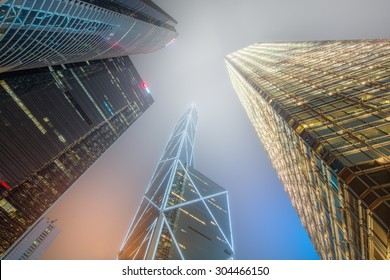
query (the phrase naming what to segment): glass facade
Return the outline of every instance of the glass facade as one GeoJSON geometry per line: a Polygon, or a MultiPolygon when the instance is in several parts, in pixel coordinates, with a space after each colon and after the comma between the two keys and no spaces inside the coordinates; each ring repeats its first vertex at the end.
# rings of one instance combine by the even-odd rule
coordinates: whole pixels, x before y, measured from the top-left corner
{"type": "Polygon", "coordinates": [[[83,62],[0,74],[0,218],[0,251],[1,255],[66,191],[79,176],[85,172],[98,157],[107,150],[110,146],[154,101],[128,56],[116,58],[83,62]]]}
{"type": "Polygon", "coordinates": [[[23,237],[6,256],[1,259],[10,260],[38,260],[56,237],[60,233],[59,229],[54,225],[55,221],[52,221],[46,218],[43,218],[37,222],[23,237]]]}
{"type": "Polygon", "coordinates": [[[271,160],[275,169],[318,253],[322,259],[390,259],[390,68],[390,40],[363,40],[359,41],[342,41],[267,43],[258,43],[226,56],[227,68],[234,88],[271,160]]]}
{"type": "Polygon", "coordinates": [[[193,147],[197,118],[195,107],[191,107],[184,115],[175,127],[148,187],[136,215],[118,254],[118,259],[156,259],[160,260],[173,259],[233,259],[234,253],[230,217],[228,195],[226,190],[193,168],[193,147]]]}
{"type": "Polygon", "coordinates": [[[175,29],[176,21],[169,16],[151,1],[129,0],[87,0],[83,1],[77,0],[64,1],[60,0],[9,0],[1,3],[0,10],[0,73],[10,71],[91,60],[123,56],[133,54],[152,52],[165,46],[177,36],[175,29]]]}

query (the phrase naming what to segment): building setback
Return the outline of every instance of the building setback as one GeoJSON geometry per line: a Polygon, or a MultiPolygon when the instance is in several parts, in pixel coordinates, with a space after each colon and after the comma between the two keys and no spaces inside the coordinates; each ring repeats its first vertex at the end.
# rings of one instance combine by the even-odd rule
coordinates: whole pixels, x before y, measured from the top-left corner
{"type": "Polygon", "coordinates": [[[193,105],[183,116],[175,127],[146,191],[132,224],[120,249],[118,259],[230,259],[234,257],[233,241],[231,228],[229,204],[227,191],[196,170],[193,163],[193,149],[197,119],[196,109],[193,105]]]}
{"type": "Polygon", "coordinates": [[[89,61],[0,74],[0,225],[0,250],[1,256],[28,229],[36,222],[39,218],[72,184],[80,176],[90,167],[92,163],[112,145],[118,138],[153,102],[148,89],[138,74],[129,57],[119,57],[110,59],[89,61]]]}
{"type": "Polygon", "coordinates": [[[59,233],[59,229],[55,227],[55,221],[52,221],[46,218],[41,218],[32,229],[29,230],[20,242],[15,245],[12,251],[11,251],[5,256],[1,259],[16,260],[36,260],[40,259],[40,258],[51,243],[59,233]]]}
{"type": "Polygon", "coordinates": [[[234,88],[271,160],[273,165],[321,259],[390,259],[390,66],[390,40],[357,40],[348,41],[258,43],[226,56],[226,64],[234,88]]]}
{"type": "Polygon", "coordinates": [[[135,54],[152,52],[160,49],[171,42],[178,35],[175,29],[176,21],[150,0],[39,0],[1,0],[0,5],[0,72],[12,71],[46,66],[63,64],[135,54]]]}

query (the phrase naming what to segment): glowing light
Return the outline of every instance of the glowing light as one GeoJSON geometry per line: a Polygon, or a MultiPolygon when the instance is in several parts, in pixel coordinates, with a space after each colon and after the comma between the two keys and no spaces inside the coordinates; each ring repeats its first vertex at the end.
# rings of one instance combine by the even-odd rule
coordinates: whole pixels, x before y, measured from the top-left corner
{"type": "Polygon", "coordinates": [[[165,47],[166,47],[171,44],[175,42],[176,40],[174,37],[170,42],[165,45],[165,47]]]}
{"type": "Polygon", "coordinates": [[[104,101],[104,104],[107,110],[112,117],[114,114],[110,107],[106,101],[104,101]]]}
{"type": "Polygon", "coordinates": [[[384,164],[390,162],[390,158],[388,157],[381,157],[377,159],[377,162],[381,164],[384,164]]]}
{"type": "Polygon", "coordinates": [[[141,86],[141,87],[147,91],[149,94],[150,92],[150,91],[147,84],[144,82],[143,82],[141,86]]]}
{"type": "Polygon", "coordinates": [[[12,188],[5,182],[1,180],[0,181],[0,185],[7,189],[8,190],[12,188]]]}
{"type": "Polygon", "coordinates": [[[32,113],[25,105],[23,102],[14,92],[3,79],[2,81],[1,79],[0,84],[6,91],[23,111],[27,116],[35,125],[40,131],[42,134],[46,134],[47,132],[46,130],[36,118],[32,113]]]}
{"type": "Polygon", "coordinates": [[[171,194],[172,194],[176,197],[183,201],[186,201],[186,199],[185,199],[181,196],[175,193],[176,192],[171,192],[171,194]]]}
{"type": "Polygon", "coordinates": [[[179,210],[186,214],[195,220],[204,225],[206,225],[206,223],[197,217],[193,215],[187,211],[181,208],[179,208],[179,210]]]}

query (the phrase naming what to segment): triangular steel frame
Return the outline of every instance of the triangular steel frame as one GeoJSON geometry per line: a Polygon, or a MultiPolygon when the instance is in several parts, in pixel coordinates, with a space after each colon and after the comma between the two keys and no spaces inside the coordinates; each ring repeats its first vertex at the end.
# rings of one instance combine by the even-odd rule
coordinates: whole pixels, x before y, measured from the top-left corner
{"type": "MultiPolygon", "coordinates": [[[[234,249],[228,195],[227,191],[197,171],[197,176],[202,176],[202,180],[212,191],[206,195],[202,195],[192,177],[190,170],[194,171],[193,156],[193,151],[195,134],[197,119],[197,115],[195,106],[191,106],[186,112],[175,126],[158,164],[146,190],[144,197],[122,244],[118,255],[118,259],[156,259],[161,236],[164,226],[168,229],[174,248],[179,254],[181,259],[185,259],[185,255],[182,251],[183,245],[178,242],[175,235],[174,230],[170,223],[166,213],[175,209],[180,209],[202,202],[208,218],[212,225],[216,226],[224,242],[229,247],[225,250],[226,255],[221,254],[218,258],[223,259],[234,259],[234,249]],[[224,210],[226,212],[229,225],[228,232],[221,227],[217,217],[214,216],[207,202],[211,198],[221,197],[225,197],[228,209],[224,210]],[[183,197],[181,202],[173,205],[168,205],[168,200],[171,193],[176,194],[173,189],[179,183],[183,193],[187,186],[176,180],[179,173],[184,174],[186,181],[190,185],[192,193],[196,193],[196,198],[186,201],[183,197]],[[145,236],[142,242],[135,249],[132,243],[133,233],[140,227],[144,227],[145,236]],[[156,194],[162,188],[166,188],[160,205],[156,205],[153,201],[156,194]],[[148,210],[150,206],[155,208],[160,213],[153,218],[150,223],[150,214],[148,210]],[[166,167],[165,175],[157,177],[162,170],[163,164],[170,160],[170,167],[166,167]],[[139,252],[145,243],[148,242],[145,252],[139,252]],[[156,188],[151,195],[149,191],[153,184],[156,188]],[[149,222],[147,225],[143,225],[143,220],[147,217],[149,222]],[[141,205],[146,201],[148,204],[141,210],[141,205]],[[143,212],[139,216],[139,210],[143,212]],[[157,178],[161,181],[156,182],[157,178]],[[174,155],[171,151],[175,151],[174,155]],[[226,253],[227,249],[229,254],[226,253]]],[[[207,255],[197,258],[208,259],[207,255]]]]}

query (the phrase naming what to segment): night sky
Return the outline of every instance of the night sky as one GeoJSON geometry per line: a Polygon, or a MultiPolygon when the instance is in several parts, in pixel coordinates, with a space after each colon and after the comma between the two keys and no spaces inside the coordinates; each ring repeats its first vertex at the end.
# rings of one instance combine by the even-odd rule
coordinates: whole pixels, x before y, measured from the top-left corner
{"type": "Polygon", "coordinates": [[[155,102],[99,160],[85,173],[51,210],[48,216],[57,220],[57,226],[61,231],[44,256],[45,259],[114,259],[118,251],[148,183],[175,124],[192,103],[196,104],[199,118],[195,145],[194,158],[195,168],[229,191],[234,243],[236,251],[236,259],[319,259],[296,214],[245,112],[232,88],[223,59],[227,54],[257,42],[390,38],[390,1],[386,0],[294,0],[276,0],[272,1],[260,0],[196,0],[191,1],[175,0],[155,0],[157,4],[178,21],[177,29],[179,36],[174,43],[155,53],[131,57],[143,79],[148,83],[155,102]]]}

